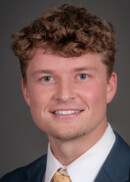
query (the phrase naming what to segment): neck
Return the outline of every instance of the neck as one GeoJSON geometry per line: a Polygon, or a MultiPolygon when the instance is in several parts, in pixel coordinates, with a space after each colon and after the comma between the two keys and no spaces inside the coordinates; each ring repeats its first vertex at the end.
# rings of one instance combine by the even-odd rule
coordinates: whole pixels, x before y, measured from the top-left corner
{"type": "Polygon", "coordinates": [[[105,131],[107,126],[107,122],[99,133],[99,131],[98,129],[92,133],[91,132],[83,136],[72,140],[66,141],[60,140],[51,136],[48,136],[50,142],[51,148],[52,151],[54,155],[61,164],[65,166],[69,165],[71,163],[79,157],[84,153],[87,151],[101,138],[105,131]]]}

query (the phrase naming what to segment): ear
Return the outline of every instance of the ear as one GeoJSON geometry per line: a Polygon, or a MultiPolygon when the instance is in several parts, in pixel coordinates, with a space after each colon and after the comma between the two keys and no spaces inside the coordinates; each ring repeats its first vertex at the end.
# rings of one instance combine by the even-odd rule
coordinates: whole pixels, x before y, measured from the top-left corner
{"type": "Polygon", "coordinates": [[[26,102],[29,107],[30,105],[30,99],[28,89],[27,90],[27,85],[25,83],[23,79],[22,80],[22,90],[25,102],[26,102]]]}
{"type": "Polygon", "coordinates": [[[107,87],[107,103],[110,103],[114,97],[117,89],[117,75],[114,71],[111,75],[111,77],[109,79],[107,87]]]}

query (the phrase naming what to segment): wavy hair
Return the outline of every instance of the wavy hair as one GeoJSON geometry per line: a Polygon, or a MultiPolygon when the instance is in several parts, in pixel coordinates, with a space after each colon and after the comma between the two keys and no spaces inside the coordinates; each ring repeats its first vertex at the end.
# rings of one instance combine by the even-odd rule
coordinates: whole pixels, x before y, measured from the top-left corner
{"type": "Polygon", "coordinates": [[[46,51],[51,51],[55,54],[65,57],[74,57],[79,56],[88,52],[92,52],[101,53],[103,56],[103,61],[106,66],[107,64],[107,73],[109,77],[113,70],[114,63],[115,59],[114,60],[116,49],[116,40],[114,31],[113,27],[111,23],[96,16],[84,8],[78,7],[73,6],[69,4],[64,4],[58,8],[54,8],[46,12],[39,18],[34,21],[28,26],[24,27],[21,31],[17,32],[12,35],[12,49],[15,55],[19,57],[21,68],[22,76],[25,81],[26,79],[26,70],[30,60],[35,53],[35,48],[42,48],[46,51]]]}

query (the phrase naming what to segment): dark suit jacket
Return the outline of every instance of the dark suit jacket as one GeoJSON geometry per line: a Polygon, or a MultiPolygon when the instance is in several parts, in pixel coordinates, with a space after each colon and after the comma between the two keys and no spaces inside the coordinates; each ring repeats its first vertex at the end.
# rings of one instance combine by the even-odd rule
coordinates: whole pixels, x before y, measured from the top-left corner
{"type": "MultiPolygon", "coordinates": [[[[99,173],[95,181],[96,182],[130,182],[130,148],[118,134],[116,134],[116,141],[104,164],[99,173]]],[[[24,167],[17,169],[14,171],[5,175],[4,177],[0,179],[0,182],[42,182],[42,179],[45,173],[47,155],[44,155],[44,156],[40,158],[28,165],[24,167]]]]}

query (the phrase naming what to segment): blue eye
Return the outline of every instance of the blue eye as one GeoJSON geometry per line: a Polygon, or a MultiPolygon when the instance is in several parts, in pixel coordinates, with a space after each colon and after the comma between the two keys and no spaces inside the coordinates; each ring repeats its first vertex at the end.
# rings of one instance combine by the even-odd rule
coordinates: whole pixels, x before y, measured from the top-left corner
{"type": "Polygon", "coordinates": [[[45,76],[41,79],[45,81],[45,82],[49,82],[51,79],[51,77],[49,76],[45,76]]]}
{"type": "Polygon", "coordinates": [[[79,77],[82,81],[83,80],[87,78],[89,76],[86,74],[80,74],[79,77]]]}

